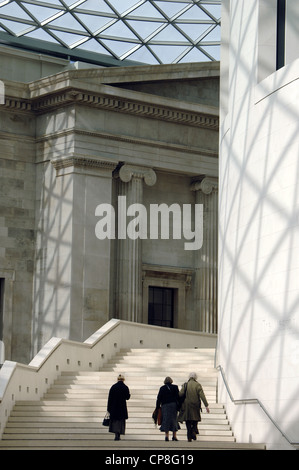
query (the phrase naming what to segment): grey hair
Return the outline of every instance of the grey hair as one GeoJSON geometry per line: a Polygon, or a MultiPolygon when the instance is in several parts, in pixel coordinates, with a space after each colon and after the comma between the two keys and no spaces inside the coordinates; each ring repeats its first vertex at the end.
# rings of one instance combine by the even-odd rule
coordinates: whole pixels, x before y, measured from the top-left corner
{"type": "Polygon", "coordinates": [[[196,380],[197,378],[197,374],[195,372],[191,372],[189,375],[189,379],[192,378],[196,380]]]}

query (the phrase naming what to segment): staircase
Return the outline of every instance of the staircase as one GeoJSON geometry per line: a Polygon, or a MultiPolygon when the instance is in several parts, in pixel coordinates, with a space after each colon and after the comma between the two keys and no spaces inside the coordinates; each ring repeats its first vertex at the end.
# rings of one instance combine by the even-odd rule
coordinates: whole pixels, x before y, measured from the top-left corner
{"type": "Polygon", "coordinates": [[[223,405],[217,403],[216,389],[217,373],[213,366],[214,349],[130,349],[121,351],[99,371],[62,372],[60,376],[40,401],[21,401],[16,403],[7,423],[5,431],[0,442],[0,450],[17,450],[21,449],[40,450],[80,450],[103,449],[107,450],[152,449],[210,449],[264,449],[263,445],[241,444],[236,442],[223,405]],[[209,404],[210,414],[207,414],[203,406],[202,421],[198,424],[199,434],[196,441],[187,442],[185,424],[181,424],[181,430],[177,432],[178,442],[164,442],[164,434],[153,423],[152,416],[158,391],[167,375],[172,377],[174,383],[180,387],[194,370],[197,374],[199,381],[202,385],[209,404]],[[101,423],[105,414],[109,389],[114,384],[119,373],[124,373],[132,398],[127,402],[129,418],[126,423],[126,434],[116,443],[113,435],[101,423]]]}

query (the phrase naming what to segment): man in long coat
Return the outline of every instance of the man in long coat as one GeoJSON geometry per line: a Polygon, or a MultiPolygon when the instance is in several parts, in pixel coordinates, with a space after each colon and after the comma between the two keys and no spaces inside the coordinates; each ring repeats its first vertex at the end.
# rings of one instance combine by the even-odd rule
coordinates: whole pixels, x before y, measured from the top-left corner
{"type": "Polygon", "coordinates": [[[124,383],[125,378],[121,373],[118,377],[117,382],[110,388],[108,398],[107,410],[110,415],[110,419],[109,432],[115,433],[115,440],[120,440],[120,435],[125,433],[125,427],[126,419],[128,419],[128,414],[126,401],[130,399],[130,392],[128,387],[124,383]]]}
{"type": "Polygon", "coordinates": [[[203,390],[201,384],[196,381],[197,377],[196,373],[190,373],[188,382],[183,385],[179,393],[180,398],[184,399],[180,411],[178,419],[179,422],[186,422],[187,432],[187,438],[189,442],[196,439],[196,434],[198,434],[197,423],[201,421],[201,400],[205,406],[208,413],[209,413],[209,405],[206,398],[203,390]]]}

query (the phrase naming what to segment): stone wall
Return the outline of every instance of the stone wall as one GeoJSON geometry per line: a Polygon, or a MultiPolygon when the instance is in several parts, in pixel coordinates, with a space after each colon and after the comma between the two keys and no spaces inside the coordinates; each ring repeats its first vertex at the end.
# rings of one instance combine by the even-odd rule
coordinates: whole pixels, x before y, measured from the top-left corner
{"type": "MultiPolygon", "coordinates": [[[[95,232],[97,220],[96,209],[101,204],[115,205],[120,195],[126,196],[131,203],[141,203],[147,208],[154,203],[196,204],[202,200],[200,194],[206,192],[203,180],[213,182],[204,205],[207,227],[217,223],[213,215],[217,194],[218,158],[218,108],[219,64],[193,64],[178,66],[77,69],[63,61],[51,64],[50,59],[29,54],[19,58],[13,50],[11,70],[6,65],[3,80],[5,87],[5,102],[0,108],[1,118],[0,138],[3,143],[0,162],[2,182],[0,227],[1,235],[0,279],[5,279],[3,318],[3,338],[6,358],[26,362],[53,336],[82,341],[113,317],[147,323],[147,287],[150,283],[175,289],[177,293],[174,327],[214,332],[218,325],[213,312],[213,322],[206,322],[207,301],[216,304],[216,291],[210,288],[217,251],[212,240],[215,235],[205,235],[205,251],[198,251],[195,256],[183,249],[183,240],[140,240],[98,239],[95,232]],[[32,75],[24,74],[24,84],[19,76],[25,59],[27,71],[32,63],[32,75]],[[178,94],[178,82],[181,86],[182,98],[178,94]],[[38,69],[39,61],[48,65],[38,69]]],[[[5,49],[5,60],[7,65],[9,52],[5,49]]]]}

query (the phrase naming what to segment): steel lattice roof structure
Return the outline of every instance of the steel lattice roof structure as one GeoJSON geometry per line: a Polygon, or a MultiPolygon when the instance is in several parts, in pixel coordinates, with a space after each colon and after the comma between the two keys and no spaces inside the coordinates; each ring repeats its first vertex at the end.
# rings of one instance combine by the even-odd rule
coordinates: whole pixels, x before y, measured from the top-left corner
{"type": "Polygon", "coordinates": [[[62,0],[46,1],[34,0],[22,1],[0,0],[0,44],[53,55],[107,66],[126,65],[138,63],[149,64],[165,64],[185,62],[195,62],[220,60],[220,52],[221,0],[62,0]]]}

